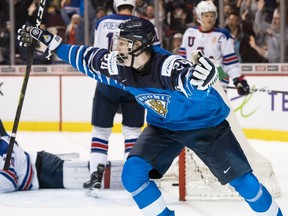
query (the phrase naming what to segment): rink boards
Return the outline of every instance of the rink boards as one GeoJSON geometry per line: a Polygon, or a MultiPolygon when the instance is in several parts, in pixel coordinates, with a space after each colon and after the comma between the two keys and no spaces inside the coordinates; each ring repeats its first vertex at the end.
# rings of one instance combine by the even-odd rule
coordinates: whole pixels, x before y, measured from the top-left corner
{"type": "MultiPolygon", "coordinates": [[[[54,65],[52,66],[33,66],[26,93],[19,126],[19,130],[44,131],[90,131],[91,127],[90,122],[92,110],[92,102],[96,85],[96,81],[79,73],[68,65],[54,65]]],[[[245,74],[251,88],[261,89],[276,90],[281,92],[266,92],[257,91],[244,97],[239,97],[236,91],[232,89],[227,92],[235,111],[238,119],[246,134],[250,138],[254,138],[284,141],[288,141],[288,129],[287,125],[288,115],[288,90],[287,86],[288,80],[288,64],[277,65],[242,65],[242,70],[245,74]]],[[[12,128],[24,75],[25,71],[25,66],[10,67],[0,67],[0,116],[8,130],[12,128]]],[[[122,119],[121,115],[117,114],[113,131],[118,132],[122,129],[120,125],[122,119]]]]}

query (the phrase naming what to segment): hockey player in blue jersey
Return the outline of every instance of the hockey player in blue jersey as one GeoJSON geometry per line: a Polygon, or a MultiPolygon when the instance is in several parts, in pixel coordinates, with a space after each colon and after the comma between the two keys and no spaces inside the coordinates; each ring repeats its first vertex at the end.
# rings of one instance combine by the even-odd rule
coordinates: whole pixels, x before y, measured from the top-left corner
{"type": "Polygon", "coordinates": [[[198,64],[193,64],[182,57],[163,52],[153,51],[152,45],[156,36],[153,25],[145,19],[139,18],[125,21],[119,25],[118,34],[114,37],[112,51],[86,46],[73,46],[61,43],[61,38],[46,31],[30,26],[24,26],[19,31],[20,35],[18,39],[21,46],[31,46],[31,37],[45,44],[49,50],[55,51],[58,57],[70,64],[86,75],[103,83],[121,88],[133,94],[138,102],[147,109],[147,116],[146,120],[148,124],[137,140],[124,165],[122,176],[123,185],[131,195],[141,211],[145,215],[174,215],[175,213],[167,207],[160,190],[152,179],[162,178],[174,159],[186,147],[191,148],[209,168],[222,185],[229,184],[236,189],[257,215],[282,216],[280,209],[265,187],[261,184],[253,173],[247,160],[226,119],[229,109],[212,85],[217,80],[217,71],[209,59],[199,55],[198,64]]]}

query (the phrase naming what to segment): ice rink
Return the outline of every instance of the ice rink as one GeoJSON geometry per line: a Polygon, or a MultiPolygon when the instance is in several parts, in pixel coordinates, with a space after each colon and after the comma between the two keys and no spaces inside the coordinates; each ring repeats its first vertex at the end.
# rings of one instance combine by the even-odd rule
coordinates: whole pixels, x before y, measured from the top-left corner
{"type": "MultiPolygon", "coordinates": [[[[29,216],[80,216],[99,216],[138,216],[142,215],[134,203],[130,196],[125,190],[107,189],[101,190],[97,198],[86,197],[82,189],[72,190],[52,189],[50,190],[42,190],[22,192],[17,192],[0,195],[0,209],[1,215],[14,216],[18,215],[29,216]]],[[[44,150],[53,153],[65,153],[78,152],[83,159],[89,159],[90,143],[90,133],[46,132],[26,132],[18,131],[16,139],[25,151],[35,151],[44,150]]],[[[178,187],[168,185],[161,188],[169,208],[175,210],[177,216],[245,216],[254,215],[244,201],[190,201],[182,202],[178,201],[178,187]]],[[[258,140],[249,140],[250,144],[262,155],[270,160],[274,169],[279,186],[280,184],[282,196],[275,200],[282,208],[283,215],[288,215],[288,173],[287,169],[288,161],[288,143],[276,142],[270,142],[258,140]]],[[[122,135],[114,133],[110,140],[109,160],[121,160],[123,148],[122,144],[123,140],[122,135]]]]}

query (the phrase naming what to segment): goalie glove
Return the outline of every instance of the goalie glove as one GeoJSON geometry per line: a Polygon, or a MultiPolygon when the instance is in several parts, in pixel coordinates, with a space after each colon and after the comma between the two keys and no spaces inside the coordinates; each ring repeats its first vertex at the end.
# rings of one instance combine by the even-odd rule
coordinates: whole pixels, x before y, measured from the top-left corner
{"type": "Polygon", "coordinates": [[[216,68],[212,62],[207,58],[203,56],[202,52],[198,50],[197,50],[192,53],[192,62],[194,65],[194,70],[190,79],[190,84],[197,86],[198,91],[199,90],[204,90],[208,89],[208,87],[212,86],[218,79],[218,73],[216,68]]]}
{"type": "Polygon", "coordinates": [[[23,25],[22,28],[18,29],[18,34],[17,40],[19,41],[19,45],[23,47],[29,47],[32,45],[33,39],[34,39],[45,45],[48,49],[44,52],[48,52],[48,55],[45,57],[49,59],[52,54],[51,52],[57,48],[61,43],[62,42],[62,38],[58,35],[54,35],[46,30],[39,28],[31,26],[23,25]]]}
{"type": "Polygon", "coordinates": [[[233,79],[233,82],[237,89],[238,94],[241,95],[248,95],[250,92],[250,88],[246,80],[244,75],[241,76],[233,79]]]}

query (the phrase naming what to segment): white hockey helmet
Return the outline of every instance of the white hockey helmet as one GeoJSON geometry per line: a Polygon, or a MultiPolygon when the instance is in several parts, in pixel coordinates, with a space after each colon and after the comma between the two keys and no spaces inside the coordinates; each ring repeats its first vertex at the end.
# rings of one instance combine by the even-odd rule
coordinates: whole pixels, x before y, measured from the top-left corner
{"type": "Polygon", "coordinates": [[[117,13],[118,11],[118,7],[122,5],[131,5],[134,9],[136,5],[136,0],[114,0],[113,7],[114,5],[114,9],[117,13]]]}
{"type": "Polygon", "coordinates": [[[197,5],[195,10],[196,12],[196,14],[198,18],[198,22],[202,25],[203,24],[202,21],[202,14],[208,12],[214,12],[215,14],[215,23],[218,16],[217,9],[213,2],[208,0],[206,1],[202,1],[197,5]]]}

